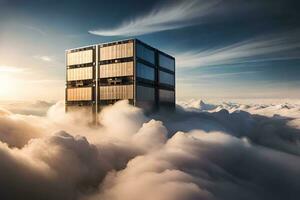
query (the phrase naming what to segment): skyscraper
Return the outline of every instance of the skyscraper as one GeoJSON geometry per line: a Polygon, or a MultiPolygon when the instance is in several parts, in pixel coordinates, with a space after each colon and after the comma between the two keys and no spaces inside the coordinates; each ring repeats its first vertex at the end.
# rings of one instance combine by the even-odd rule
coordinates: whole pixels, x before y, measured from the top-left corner
{"type": "Polygon", "coordinates": [[[175,58],[136,39],[125,40],[88,46],[72,49],[66,51],[66,66],[67,70],[66,77],[66,111],[75,110],[81,108],[94,115],[107,105],[112,104],[119,100],[128,99],[130,103],[143,109],[147,112],[163,108],[174,109],[175,105],[175,58]]]}

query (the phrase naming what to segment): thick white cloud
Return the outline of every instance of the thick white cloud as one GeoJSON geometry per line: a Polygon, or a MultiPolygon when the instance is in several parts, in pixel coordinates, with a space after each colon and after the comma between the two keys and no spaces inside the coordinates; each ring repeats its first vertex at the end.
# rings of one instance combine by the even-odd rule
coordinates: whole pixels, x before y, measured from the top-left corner
{"type": "MultiPolygon", "coordinates": [[[[96,128],[87,126],[84,113],[65,114],[62,101],[51,107],[46,116],[20,115],[4,110],[0,110],[0,199],[48,199],[121,200],[157,199],[161,200],[196,199],[299,199],[300,173],[299,128],[289,125],[289,121],[298,124],[292,117],[266,116],[258,115],[238,110],[242,108],[255,110],[253,105],[244,105],[226,104],[221,110],[220,105],[208,105],[204,103],[187,102],[173,114],[161,113],[145,117],[140,109],[128,105],[125,100],[103,110],[99,117],[100,126],[96,128]],[[226,105],[230,112],[225,110],[226,105]]],[[[273,114],[280,113],[288,106],[281,105],[273,109],[273,114]]],[[[294,111],[299,119],[299,109],[294,111]]]]}
{"type": "Polygon", "coordinates": [[[21,118],[20,118],[6,110],[2,109],[0,109],[0,141],[7,143],[9,146],[14,147],[18,147],[20,148],[27,144],[29,140],[33,138],[37,138],[42,136],[41,132],[40,127],[37,126],[27,122],[27,121],[21,118]]]}
{"type": "Polygon", "coordinates": [[[32,102],[16,101],[0,101],[0,107],[11,111],[12,112],[16,114],[34,115],[38,115],[41,116],[46,115],[46,114],[48,110],[54,103],[55,102],[37,101],[32,102]]]}

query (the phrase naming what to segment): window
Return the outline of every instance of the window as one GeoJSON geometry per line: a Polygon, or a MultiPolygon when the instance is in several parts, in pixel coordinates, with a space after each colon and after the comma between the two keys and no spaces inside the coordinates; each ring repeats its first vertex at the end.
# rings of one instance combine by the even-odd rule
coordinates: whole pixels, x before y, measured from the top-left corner
{"type": "Polygon", "coordinates": [[[92,98],[92,88],[90,87],[87,87],[83,88],[68,88],[67,91],[67,100],[70,101],[82,101],[91,100],[92,98]]]}
{"type": "Polygon", "coordinates": [[[156,103],[155,100],[155,89],[153,87],[149,87],[138,85],[137,86],[137,90],[136,99],[137,97],[136,105],[141,108],[145,111],[151,111],[154,107],[156,103]]]}
{"type": "Polygon", "coordinates": [[[148,48],[141,44],[137,43],[137,57],[138,57],[153,64],[155,64],[155,56],[154,51],[148,48]]]}
{"type": "Polygon", "coordinates": [[[154,81],[155,79],[155,69],[153,68],[138,62],[137,65],[137,77],[154,81]]]}
{"type": "Polygon", "coordinates": [[[159,66],[174,72],[175,70],[175,60],[168,57],[164,55],[160,54],[159,55],[159,66]]]}
{"type": "Polygon", "coordinates": [[[167,73],[162,71],[159,71],[159,83],[161,83],[166,84],[174,86],[175,82],[174,84],[175,79],[174,78],[174,74],[167,73]]]}
{"type": "Polygon", "coordinates": [[[84,50],[86,51],[81,51],[70,53],[67,54],[67,64],[68,66],[73,65],[78,65],[88,63],[92,63],[93,61],[93,50],[84,50]]]}
{"type": "Polygon", "coordinates": [[[159,92],[159,101],[162,102],[166,102],[171,103],[175,102],[175,92],[173,91],[160,89],[159,92]]]}
{"type": "Polygon", "coordinates": [[[83,80],[92,79],[93,77],[93,68],[91,67],[83,67],[85,68],[80,68],[68,69],[67,72],[67,79],[68,81],[83,80]]]}
{"type": "Polygon", "coordinates": [[[155,99],[155,91],[153,87],[148,87],[137,85],[137,100],[140,101],[153,101],[154,103],[155,99]]]}
{"type": "Polygon", "coordinates": [[[101,78],[115,77],[124,76],[133,76],[133,62],[125,62],[121,63],[115,63],[103,65],[100,65],[99,76],[101,78]]]}
{"type": "Polygon", "coordinates": [[[133,99],[133,85],[120,85],[116,86],[100,86],[100,99],[103,100],[107,100],[114,99],[118,100],[123,99],[133,99]]]}
{"type": "Polygon", "coordinates": [[[107,60],[116,59],[118,58],[133,57],[133,44],[131,41],[130,43],[118,44],[110,46],[102,47],[100,49],[100,61],[107,60]]]}

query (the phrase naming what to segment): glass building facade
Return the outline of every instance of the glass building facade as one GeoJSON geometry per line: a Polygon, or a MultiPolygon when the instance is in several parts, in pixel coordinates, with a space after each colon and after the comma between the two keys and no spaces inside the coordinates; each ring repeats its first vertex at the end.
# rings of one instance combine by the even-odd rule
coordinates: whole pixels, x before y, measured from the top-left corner
{"type": "Polygon", "coordinates": [[[146,112],[159,109],[163,107],[175,109],[175,58],[136,39],[126,40],[94,45],[68,50],[66,52],[66,111],[71,111],[83,108],[90,113],[97,113],[105,106],[113,103],[119,100],[128,99],[131,104],[143,108],[146,112]]]}

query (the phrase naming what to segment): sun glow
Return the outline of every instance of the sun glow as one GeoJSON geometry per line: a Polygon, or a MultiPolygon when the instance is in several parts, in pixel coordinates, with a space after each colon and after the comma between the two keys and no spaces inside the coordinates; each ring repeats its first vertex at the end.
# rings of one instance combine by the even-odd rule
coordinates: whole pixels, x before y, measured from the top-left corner
{"type": "Polygon", "coordinates": [[[21,69],[16,67],[8,66],[0,65],[0,72],[2,75],[3,72],[6,73],[4,72],[8,73],[12,73],[24,71],[21,69]]]}
{"type": "Polygon", "coordinates": [[[16,83],[14,79],[10,76],[6,74],[3,74],[3,72],[1,72],[0,77],[0,98],[6,98],[11,96],[11,94],[15,92],[16,88],[16,83]]]}
{"type": "Polygon", "coordinates": [[[7,99],[12,97],[12,95],[16,94],[18,90],[18,85],[20,81],[14,76],[18,76],[15,73],[21,72],[22,70],[18,68],[14,67],[4,66],[0,66],[0,98],[3,99],[7,99]]]}

